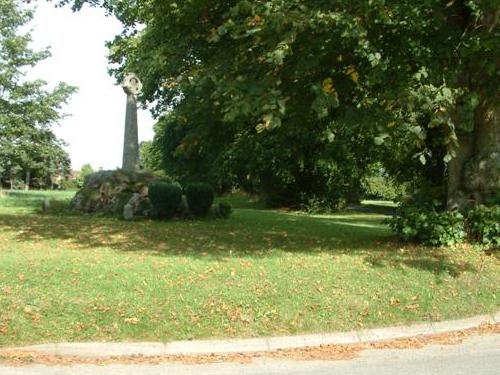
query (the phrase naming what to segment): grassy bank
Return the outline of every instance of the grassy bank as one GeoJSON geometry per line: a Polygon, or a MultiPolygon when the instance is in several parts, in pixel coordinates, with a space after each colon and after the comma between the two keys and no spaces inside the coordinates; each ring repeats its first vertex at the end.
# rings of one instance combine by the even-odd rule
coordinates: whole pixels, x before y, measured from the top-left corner
{"type": "MultiPolygon", "coordinates": [[[[435,249],[401,245],[394,241],[382,223],[383,215],[349,212],[332,215],[305,215],[300,213],[263,210],[255,203],[238,198],[232,201],[238,206],[229,220],[152,222],[148,221],[126,222],[117,219],[67,215],[43,215],[38,213],[44,193],[15,193],[0,199],[0,346],[46,342],[100,340],[166,340],[223,337],[246,337],[340,330],[462,317],[499,310],[500,260],[473,248],[435,249]]],[[[71,193],[51,193],[54,199],[69,200],[71,193]]]]}

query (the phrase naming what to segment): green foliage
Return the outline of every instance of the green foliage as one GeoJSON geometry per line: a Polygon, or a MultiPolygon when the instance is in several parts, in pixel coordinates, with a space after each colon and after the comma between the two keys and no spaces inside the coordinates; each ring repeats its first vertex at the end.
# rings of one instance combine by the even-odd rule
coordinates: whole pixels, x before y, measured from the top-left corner
{"type": "Polygon", "coordinates": [[[78,173],[78,176],[76,182],[78,188],[80,188],[84,186],[85,180],[87,176],[92,174],[95,173],[95,172],[91,165],[87,163],[83,165],[78,173]]]}
{"type": "Polygon", "coordinates": [[[470,210],[467,215],[467,224],[469,236],[471,240],[488,246],[498,247],[500,244],[500,206],[496,205],[489,207],[481,205],[470,210]]]}
{"type": "Polygon", "coordinates": [[[311,214],[319,214],[330,213],[347,208],[347,202],[344,198],[335,197],[339,199],[329,199],[325,197],[312,196],[305,200],[305,203],[301,204],[300,209],[305,212],[311,214]]]}
{"type": "Polygon", "coordinates": [[[490,207],[481,205],[471,209],[464,215],[457,211],[437,211],[434,205],[422,203],[418,204],[413,203],[408,205],[401,206],[397,215],[387,221],[394,232],[401,238],[406,241],[411,241],[433,246],[451,245],[462,242],[468,238],[470,241],[493,247],[500,245],[500,206],[496,205],[490,207]]]}
{"type": "Polygon", "coordinates": [[[193,215],[198,216],[205,216],[207,215],[212,204],[214,199],[214,190],[209,184],[205,183],[192,183],[187,185],[185,189],[185,193],[190,211],[193,215]]]}
{"type": "Polygon", "coordinates": [[[211,213],[212,215],[217,218],[221,218],[226,219],[230,217],[232,213],[232,205],[227,202],[220,202],[213,205],[212,204],[211,213]]]}
{"type": "Polygon", "coordinates": [[[431,206],[405,206],[400,208],[398,214],[387,221],[393,231],[405,241],[410,241],[432,246],[450,246],[464,241],[466,237],[466,233],[464,227],[464,217],[459,211],[450,211],[438,212],[431,206]]]}
{"type": "Polygon", "coordinates": [[[393,201],[405,194],[405,189],[403,184],[398,184],[396,180],[390,177],[380,163],[377,163],[369,168],[368,172],[362,180],[363,194],[363,198],[368,199],[375,199],[393,201]]]}
{"type": "Polygon", "coordinates": [[[152,217],[159,219],[168,219],[173,218],[178,209],[182,199],[182,188],[177,184],[162,182],[152,182],[149,186],[149,197],[152,207],[152,217]]]}
{"type": "Polygon", "coordinates": [[[377,199],[393,201],[398,197],[398,192],[394,184],[391,180],[384,176],[367,176],[363,182],[364,198],[369,199],[377,199]]]}
{"type": "Polygon", "coordinates": [[[63,149],[64,143],[56,137],[51,128],[56,123],[63,117],[61,110],[62,106],[77,89],[62,82],[52,90],[47,90],[45,80],[27,80],[28,70],[50,56],[49,50],[33,51],[30,47],[31,35],[23,32],[33,15],[31,11],[23,9],[22,1],[15,0],[1,0],[0,5],[0,179],[13,181],[30,175],[32,184],[38,187],[51,187],[53,177],[64,176],[68,173],[70,163],[68,153],[63,149]]]}
{"type": "Polygon", "coordinates": [[[66,178],[61,181],[60,186],[59,185],[60,190],[67,190],[71,191],[76,190],[79,188],[77,180],[72,178],[66,178]]]}
{"type": "Polygon", "coordinates": [[[153,146],[152,141],[142,141],[139,146],[139,153],[140,165],[142,169],[149,171],[157,171],[161,170],[161,165],[158,154],[153,146]]]}
{"type": "Polygon", "coordinates": [[[125,30],[110,43],[110,62],[117,68],[112,71],[119,80],[126,71],[135,71],[143,79],[144,89],[141,99],[155,106],[154,112],[160,120],[153,143],[163,168],[180,178],[183,183],[198,180],[208,181],[218,188],[225,183],[261,194],[273,205],[305,205],[309,199],[352,200],[351,193],[359,194],[360,182],[371,162],[381,161],[390,175],[402,181],[427,180],[444,187],[448,176],[446,167],[462,143],[476,136],[476,112],[490,102],[495,103],[500,81],[496,57],[500,50],[500,30],[496,2],[491,0],[451,1],[339,1],[271,0],[260,1],[92,0],[58,0],[63,4],[70,3],[78,10],[86,3],[104,8],[123,22],[125,30]]]}

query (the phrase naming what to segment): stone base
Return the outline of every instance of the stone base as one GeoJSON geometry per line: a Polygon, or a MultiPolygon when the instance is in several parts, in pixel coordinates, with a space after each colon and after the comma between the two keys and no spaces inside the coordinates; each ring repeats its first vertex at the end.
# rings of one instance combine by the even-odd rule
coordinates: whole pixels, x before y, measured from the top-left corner
{"type": "Polygon", "coordinates": [[[160,178],[149,173],[143,172],[133,172],[121,170],[114,170],[112,171],[100,171],[87,176],[83,186],[75,195],[70,204],[70,209],[76,211],[88,213],[99,213],[122,216],[124,212],[124,207],[128,204],[127,218],[138,216],[148,216],[151,206],[148,197],[148,184],[160,178]]]}

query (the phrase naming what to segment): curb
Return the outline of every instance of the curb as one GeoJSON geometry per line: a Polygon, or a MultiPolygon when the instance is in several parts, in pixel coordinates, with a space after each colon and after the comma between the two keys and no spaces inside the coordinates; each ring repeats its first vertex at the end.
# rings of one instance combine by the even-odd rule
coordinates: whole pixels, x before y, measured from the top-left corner
{"type": "Polygon", "coordinates": [[[107,343],[103,342],[89,343],[67,343],[45,344],[15,348],[11,350],[20,350],[52,355],[84,357],[85,358],[100,358],[120,356],[142,356],[146,357],[155,356],[198,355],[235,354],[263,352],[329,345],[345,345],[406,338],[427,335],[438,334],[475,328],[483,324],[491,324],[500,323],[500,312],[490,315],[482,315],[460,320],[418,324],[407,326],[380,328],[346,332],[277,337],[246,339],[183,341],[165,343],[153,342],[107,343]]]}

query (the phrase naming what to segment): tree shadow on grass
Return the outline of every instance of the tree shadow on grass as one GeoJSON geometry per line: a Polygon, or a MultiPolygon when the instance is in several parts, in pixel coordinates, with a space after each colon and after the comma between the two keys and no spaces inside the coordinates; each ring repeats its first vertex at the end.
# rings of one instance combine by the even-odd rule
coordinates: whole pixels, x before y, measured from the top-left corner
{"type": "Polygon", "coordinates": [[[389,256],[380,256],[369,255],[365,257],[365,262],[374,267],[397,267],[404,266],[431,272],[437,276],[444,275],[448,275],[455,278],[460,276],[463,272],[469,272],[476,273],[477,269],[471,263],[462,261],[462,262],[451,261],[449,257],[439,249],[427,249],[419,247],[407,249],[403,254],[399,251],[395,251],[389,256]]]}
{"type": "Polygon", "coordinates": [[[246,257],[255,258],[280,256],[281,252],[301,253],[307,255],[318,253],[358,255],[365,257],[365,261],[375,267],[390,267],[405,266],[420,269],[438,274],[445,273],[455,277],[465,270],[474,271],[472,264],[455,264],[443,253],[432,252],[416,247],[411,251],[400,253],[400,246],[393,240],[388,229],[381,223],[381,216],[348,213],[317,217],[284,212],[240,209],[228,220],[169,221],[159,222],[144,220],[129,222],[116,219],[86,215],[0,215],[0,234],[10,236],[17,242],[50,241],[61,241],[54,245],[61,248],[84,249],[108,248],[116,251],[148,253],[160,256],[186,256],[206,259],[223,260],[232,257],[246,257]]]}

